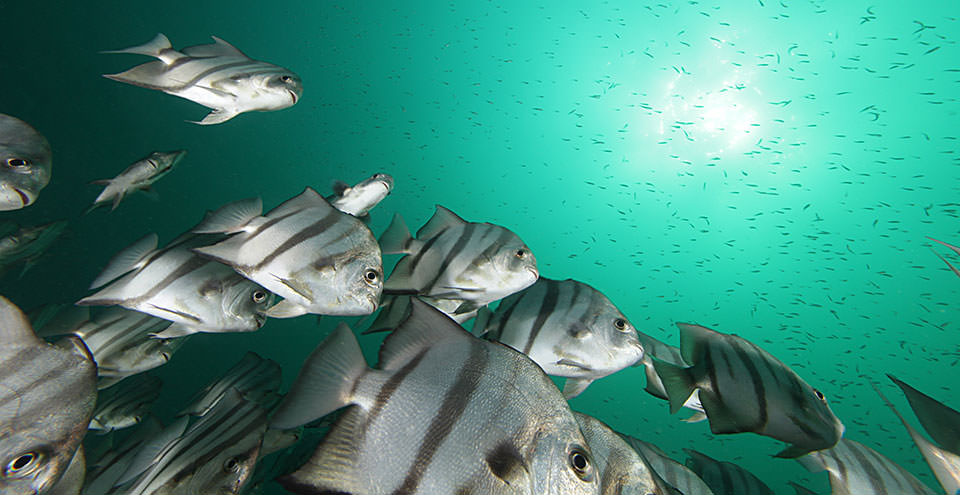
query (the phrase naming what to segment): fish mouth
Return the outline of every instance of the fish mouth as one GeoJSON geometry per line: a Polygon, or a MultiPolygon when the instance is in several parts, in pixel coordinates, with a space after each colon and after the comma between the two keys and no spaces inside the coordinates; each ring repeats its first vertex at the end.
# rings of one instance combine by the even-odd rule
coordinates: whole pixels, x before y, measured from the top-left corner
{"type": "Polygon", "coordinates": [[[23,206],[27,206],[32,203],[32,200],[28,194],[22,190],[18,188],[13,188],[14,192],[20,197],[23,206]]]}
{"type": "Polygon", "coordinates": [[[288,89],[287,91],[290,95],[292,99],[292,104],[294,104],[295,105],[298,101],[299,98],[297,94],[293,91],[288,89]]]}
{"type": "Polygon", "coordinates": [[[265,323],[267,319],[267,318],[266,314],[259,312],[254,314],[254,318],[256,325],[257,328],[261,328],[265,323]]]}
{"type": "Polygon", "coordinates": [[[537,268],[533,267],[529,267],[528,266],[527,271],[531,273],[534,279],[535,280],[539,279],[539,272],[537,268]]]}

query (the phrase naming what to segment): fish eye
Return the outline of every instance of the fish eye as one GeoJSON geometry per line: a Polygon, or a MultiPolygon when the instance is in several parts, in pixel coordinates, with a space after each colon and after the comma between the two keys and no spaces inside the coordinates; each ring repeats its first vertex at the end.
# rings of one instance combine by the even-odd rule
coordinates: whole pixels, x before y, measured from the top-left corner
{"type": "Polygon", "coordinates": [[[824,394],[818,390],[817,389],[813,389],[814,393],[818,400],[825,402],[826,402],[826,400],[824,394]]]}
{"type": "Polygon", "coordinates": [[[264,301],[267,297],[266,293],[263,291],[257,290],[252,293],[252,301],[257,304],[258,304],[264,301]]]}
{"type": "Polygon", "coordinates": [[[626,322],[623,318],[618,318],[614,320],[614,324],[615,328],[622,331],[626,329],[626,322]]]}
{"type": "Polygon", "coordinates": [[[236,457],[231,457],[224,462],[223,467],[224,472],[229,473],[236,472],[239,466],[239,462],[238,462],[236,457]]]}
{"type": "Polygon", "coordinates": [[[589,457],[584,451],[579,448],[574,448],[569,455],[569,459],[570,466],[581,480],[590,482],[592,479],[592,474],[589,457]]]}
{"type": "Polygon", "coordinates": [[[15,168],[22,168],[27,167],[31,164],[29,161],[22,158],[8,158],[6,162],[8,166],[15,168]]]}
{"type": "Polygon", "coordinates": [[[364,278],[367,283],[371,284],[375,284],[379,279],[379,274],[376,270],[370,269],[364,273],[364,278]]]}
{"type": "Polygon", "coordinates": [[[522,259],[526,256],[527,252],[525,249],[521,248],[515,252],[515,256],[518,258],[522,259]]]}
{"type": "Polygon", "coordinates": [[[280,81],[284,83],[289,83],[293,80],[292,79],[289,75],[283,75],[280,77],[280,81]]]}
{"type": "Polygon", "coordinates": [[[21,476],[33,470],[39,463],[40,455],[34,452],[28,452],[21,455],[8,463],[4,470],[4,476],[21,476]]]}

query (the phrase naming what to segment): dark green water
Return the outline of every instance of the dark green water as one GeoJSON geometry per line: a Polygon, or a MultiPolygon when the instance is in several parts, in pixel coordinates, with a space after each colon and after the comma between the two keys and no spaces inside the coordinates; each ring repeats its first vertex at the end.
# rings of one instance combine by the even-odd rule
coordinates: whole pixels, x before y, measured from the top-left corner
{"type": "MultiPolygon", "coordinates": [[[[441,203],[470,221],[490,221],[513,229],[533,248],[545,277],[582,279],[605,292],[641,331],[676,345],[675,322],[694,322],[746,337],[780,358],[825,393],[852,438],[880,451],[935,487],[936,483],[903,429],[868,385],[878,381],[904,414],[910,410],[883,375],[888,372],[955,407],[959,358],[956,305],[960,282],[931,251],[927,236],[960,243],[957,213],[960,72],[956,2],[835,1],[637,2],[347,2],[65,2],[61,5],[0,1],[3,24],[0,111],[28,121],[49,138],[54,150],[53,179],[34,206],[2,216],[25,224],[69,217],[69,234],[22,280],[8,274],[0,283],[0,291],[22,307],[76,300],[114,252],[153,230],[165,242],[197,222],[205,211],[236,199],[260,194],[268,208],[312,186],[325,193],[333,180],[358,181],[380,170],[396,177],[396,189],[375,211],[371,228],[379,235],[397,210],[414,229],[441,203]],[[97,53],[146,42],[161,31],[179,48],[208,42],[211,34],[231,42],[252,57],[291,68],[305,81],[302,102],[282,112],[245,114],[223,125],[201,127],[186,123],[207,113],[199,104],[100,78],[147,60],[143,57],[97,53]],[[131,197],[116,211],[80,215],[100,190],[87,182],[112,176],[151,150],[188,149],[181,166],[155,185],[161,199],[131,197]]],[[[658,444],[679,458],[685,446],[746,466],[779,493],[793,493],[785,484],[790,479],[827,493],[826,475],[808,473],[796,462],[770,458],[782,445],[754,435],[712,436],[706,424],[686,425],[643,390],[642,370],[632,369],[599,381],[570,404],[624,432],[658,444]]],[[[160,414],[174,412],[202,383],[224,371],[249,348],[282,363],[288,384],[302,360],[337,320],[272,320],[255,335],[198,335],[158,374],[166,381],[160,414]]],[[[361,340],[372,352],[378,339],[361,340]]]]}

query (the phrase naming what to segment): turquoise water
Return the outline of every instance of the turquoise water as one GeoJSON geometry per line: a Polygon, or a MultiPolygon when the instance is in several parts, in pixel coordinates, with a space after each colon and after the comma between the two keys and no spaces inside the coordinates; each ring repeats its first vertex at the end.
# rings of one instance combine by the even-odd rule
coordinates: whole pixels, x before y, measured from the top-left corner
{"type": "MultiPolygon", "coordinates": [[[[380,2],[71,2],[57,7],[0,1],[4,25],[0,111],[28,121],[48,138],[54,150],[53,179],[34,206],[2,216],[26,224],[68,217],[70,233],[26,277],[5,276],[0,291],[22,307],[77,300],[113,253],[153,230],[166,242],[227,201],[259,194],[269,208],[311,186],[325,193],[336,178],[353,183],[381,170],[396,177],[396,189],[374,212],[371,228],[379,235],[397,210],[414,229],[441,203],[469,221],[487,221],[510,227],[532,247],[545,277],[581,279],[603,291],[642,331],[676,346],[675,322],[694,322],[748,338],[784,361],[827,396],[851,438],[877,449],[932,485],[936,483],[903,429],[868,384],[878,381],[904,414],[910,409],[883,375],[888,372],[957,408],[958,336],[954,322],[960,282],[928,248],[948,254],[923,236],[960,243],[958,224],[958,9],[954,2],[751,2],[600,3],[380,2]],[[201,119],[207,110],[191,102],[100,78],[147,60],[142,56],[97,54],[147,41],[161,31],[179,48],[208,42],[211,34],[231,42],[252,57],[291,68],[305,81],[302,102],[282,112],[245,114],[225,124],[203,128],[183,121],[201,119]],[[188,149],[184,162],[155,186],[160,198],[130,197],[116,211],[81,214],[100,190],[89,181],[110,177],[152,150],[188,149]]],[[[790,479],[827,493],[826,475],[808,473],[796,462],[770,458],[782,445],[755,435],[712,436],[706,424],[686,425],[643,390],[642,369],[630,369],[596,383],[570,405],[680,457],[687,446],[746,467],[781,494],[790,479]]],[[[271,321],[255,335],[198,335],[159,374],[166,382],[158,412],[172,414],[202,383],[223,372],[250,348],[282,363],[288,384],[304,357],[338,320],[303,318],[271,321]]],[[[362,339],[372,356],[379,339],[362,339]]]]}

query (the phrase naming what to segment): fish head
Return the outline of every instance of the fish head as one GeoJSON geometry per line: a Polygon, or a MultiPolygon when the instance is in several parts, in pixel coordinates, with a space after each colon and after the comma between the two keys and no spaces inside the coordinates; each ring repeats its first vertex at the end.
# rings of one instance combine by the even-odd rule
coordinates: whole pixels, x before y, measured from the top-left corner
{"type": "Polygon", "coordinates": [[[0,114],[0,211],[16,210],[32,204],[37,198],[40,192],[49,182],[51,176],[52,158],[51,150],[47,140],[28,124],[13,117],[0,114]]]}
{"type": "Polygon", "coordinates": [[[377,173],[354,186],[351,190],[360,190],[365,197],[375,198],[377,203],[388,195],[392,190],[394,182],[393,178],[389,174],[381,173],[377,173]]]}
{"type": "Polygon", "coordinates": [[[279,67],[273,72],[259,75],[255,83],[257,90],[260,110],[277,110],[294,106],[300,99],[303,92],[303,87],[301,78],[291,71],[279,67]]]}
{"type": "Polygon", "coordinates": [[[3,433],[0,443],[0,493],[14,495],[43,493],[55,484],[67,468],[86,431],[92,415],[96,398],[96,368],[85,345],[79,338],[72,336],[61,340],[55,346],[40,342],[29,345],[13,345],[4,349],[0,365],[7,375],[0,397],[0,429],[3,433]],[[41,382],[35,382],[36,377],[54,377],[41,382]]]}
{"type": "Polygon", "coordinates": [[[179,150],[170,152],[154,152],[150,154],[147,160],[152,168],[151,178],[156,180],[170,172],[187,154],[187,150],[179,150]]]}
{"type": "MultiPolygon", "coordinates": [[[[496,250],[490,258],[490,268],[494,272],[485,277],[475,277],[475,279],[489,278],[491,283],[482,285],[487,287],[486,291],[492,299],[496,300],[524,289],[534,284],[539,279],[539,273],[535,256],[528,246],[517,236],[507,231],[510,235],[507,241],[497,246],[496,250]]],[[[484,270],[486,265],[480,264],[477,268],[484,270]]]]}
{"type": "Polygon", "coordinates": [[[304,270],[310,270],[309,276],[314,279],[310,286],[327,288],[321,291],[314,291],[310,310],[319,314],[346,316],[371,315],[378,307],[383,288],[383,273],[382,262],[379,246],[371,234],[367,240],[356,245],[348,251],[333,257],[323,257],[304,270]]]}
{"type": "Polygon", "coordinates": [[[260,455],[264,428],[245,436],[221,451],[214,457],[201,466],[188,478],[187,485],[196,490],[185,492],[216,495],[239,495],[244,486],[250,478],[253,472],[260,455]]]}
{"type": "Polygon", "coordinates": [[[567,410],[564,414],[555,416],[538,433],[531,462],[531,472],[538,473],[531,493],[544,494],[600,494],[601,486],[600,474],[588,445],[571,413],[567,410]]]}
{"type": "Polygon", "coordinates": [[[592,303],[593,308],[583,326],[589,330],[590,339],[573,339],[581,341],[583,346],[588,347],[587,355],[592,356],[598,361],[594,369],[611,373],[635,364],[644,357],[644,348],[639,340],[636,328],[632,324],[612,303],[598,292],[592,303]]]}
{"type": "Polygon", "coordinates": [[[244,278],[237,276],[233,284],[226,287],[223,302],[223,313],[228,322],[228,327],[240,331],[253,331],[262,327],[266,320],[266,311],[273,304],[274,294],[256,283],[244,278]]]}

